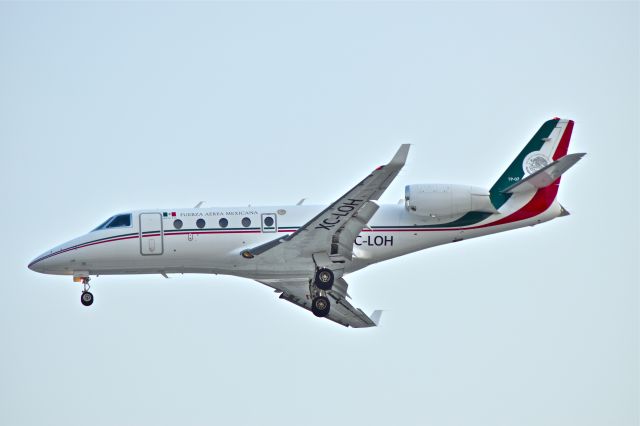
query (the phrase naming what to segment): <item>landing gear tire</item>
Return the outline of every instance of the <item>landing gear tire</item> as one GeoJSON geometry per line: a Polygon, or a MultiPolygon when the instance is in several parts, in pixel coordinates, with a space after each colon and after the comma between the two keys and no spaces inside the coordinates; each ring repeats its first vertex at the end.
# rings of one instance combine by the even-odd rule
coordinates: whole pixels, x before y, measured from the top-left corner
{"type": "Polygon", "coordinates": [[[320,268],[316,271],[314,283],[321,290],[327,291],[331,289],[334,282],[334,276],[333,272],[329,269],[325,268],[320,268]]]}
{"type": "Polygon", "coordinates": [[[94,298],[93,294],[91,292],[87,291],[83,291],[81,295],[81,301],[82,305],[87,306],[89,306],[93,304],[94,298]]]}
{"type": "Polygon", "coordinates": [[[312,311],[315,316],[320,317],[324,317],[328,315],[330,310],[330,302],[328,298],[324,296],[317,296],[312,301],[312,311]]]}

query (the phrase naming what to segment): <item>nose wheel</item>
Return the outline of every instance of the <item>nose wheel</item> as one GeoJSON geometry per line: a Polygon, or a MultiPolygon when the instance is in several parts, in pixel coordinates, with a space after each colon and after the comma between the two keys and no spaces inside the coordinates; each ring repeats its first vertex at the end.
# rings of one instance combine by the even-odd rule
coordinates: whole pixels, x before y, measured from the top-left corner
{"type": "Polygon", "coordinates": [[[85,277],[82,281],[83,285],[83,290],[81,296],[81,301],[82,305],[86,306],[90,306],[93,304],[94,298],[93,294],[89,291],[90,287],[89,283],[90,279],[89,277],[85,277]]]}
{"type": "Polygon", "coordinates": [[[87,291],[83,291],[81,297],[81,301],[82,305],[87,306],[89,306],[93,304],[94,298],[93,294],[91,292],[87,291]]]}

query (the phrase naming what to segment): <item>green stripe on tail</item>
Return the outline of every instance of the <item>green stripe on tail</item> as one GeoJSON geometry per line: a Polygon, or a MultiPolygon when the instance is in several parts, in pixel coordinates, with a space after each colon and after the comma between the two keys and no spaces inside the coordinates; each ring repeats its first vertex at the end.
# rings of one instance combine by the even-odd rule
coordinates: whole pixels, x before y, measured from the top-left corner
{"type": "Polygon", "coordinates": [[[559,117],[544,123],[520,153],[492,187],[490,190],[490,199],[495,208],[498,209],[511,197],[511,194],[504,194],[501,191],[521,180],[524,176],[523,163],[526,156],[532,152],[541,150],[542,146],[560,121],[559,117]]]}

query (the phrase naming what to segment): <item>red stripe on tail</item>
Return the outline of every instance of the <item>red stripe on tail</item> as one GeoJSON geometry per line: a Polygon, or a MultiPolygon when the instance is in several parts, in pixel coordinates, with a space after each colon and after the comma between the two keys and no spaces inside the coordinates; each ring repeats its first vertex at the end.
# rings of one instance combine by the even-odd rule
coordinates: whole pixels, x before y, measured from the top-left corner
{"type": "Polygon", "coordinates": [[[476,227],[472,227],[471,229],[501,225],[528,219],[536,216],[546,211],[552,204],[557,194],[559,186],[558,185],[559,178],[556,182],[546,187],[539,189],[530,201],[520,209],[508,216],[495,222],[490,223],[476,227]]]}
{"type": "Polygon", "coordinates": [[[574,120],[569,120],[562,136],[554,154],[553,155],[553,160],[555,161],[564,156],[567,155],[569,144],[571,138],[572,132],[574,125],[574,120]]]}

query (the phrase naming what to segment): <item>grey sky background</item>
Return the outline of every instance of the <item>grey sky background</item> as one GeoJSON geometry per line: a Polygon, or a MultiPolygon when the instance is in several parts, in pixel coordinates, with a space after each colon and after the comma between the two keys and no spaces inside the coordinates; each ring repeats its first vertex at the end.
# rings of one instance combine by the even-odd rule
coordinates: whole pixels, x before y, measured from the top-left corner
{"type": "Polygon", "coordinates": [[[209,424],[328,425],[638,425],[639,97],[639,3],[192,3],[143,3],[0,3],[0,169],[4,243],[0,245],[3,278],[0,287],[0,425],[200,425],[209,424]],[[352,330],[316,318],[252,281],[222,276],[180,276],[100,277],[92,281],[96,303],[89,309],[80,306],[80,286],[67,277],[45,276],[27,270],[26,263],[46,249],[90,230],[114,213],[137,208],[189,207],[204,199],[208,205],[293,204],[305,196],[312,205],[331,202],[376,166],[389,160],[401,142],[413,143],[408,164],[381,201],[397,203],[406,184],[436,182],[464,183],[490,187],[545,119],[557,116],[576,120],[570,151],[589,154],[563,178],[559,199],[573,215],[542,225],[432,249],[376,265],[347,277],[355,304],[365,310],[386,309],[381,328],[352,330]]]}

